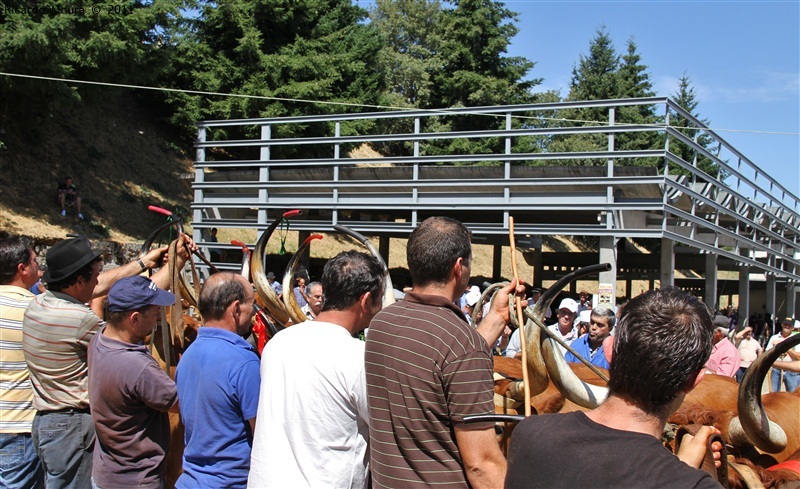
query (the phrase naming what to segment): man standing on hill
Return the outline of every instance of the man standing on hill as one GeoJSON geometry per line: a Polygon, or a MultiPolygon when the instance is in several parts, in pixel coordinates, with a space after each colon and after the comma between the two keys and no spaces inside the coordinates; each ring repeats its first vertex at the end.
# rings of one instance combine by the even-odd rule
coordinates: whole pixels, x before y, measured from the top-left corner
{"type": "Polygon", "coordinates": [[[493,423],[466,424],[464,420],[469,415],[494,414],[492,348],[509,321],[509,295],[513,292],[524,293],[524,287],[513,282],[499,291],[488,312],[477,328],[470,326],[456,302],[469,284],[472,255],[470,231],[460,222],[446,217],[431,217],[419,224],[408,240],[407,257],[414,287],[404,298],[379,312],[370,324],[365,356],[370,423],[370,459],[373,488],[467,488],[501,487],[505,474],[506,462],[497,442],[493,423]]]}
{"type": "Polygon", "coordinates": [[[29,289],[38,282],[39,271],[31,239],[26,237],[12,237],[0,241],[0,339],[0,407],[0,458],[4,459],[0,467],[0,479],[2,487],[43,488],[44,479],[41,463],[36,453],[31,434],[35,412],[29,371],[23,353],[23,315],[34,295],[29,289]]]}

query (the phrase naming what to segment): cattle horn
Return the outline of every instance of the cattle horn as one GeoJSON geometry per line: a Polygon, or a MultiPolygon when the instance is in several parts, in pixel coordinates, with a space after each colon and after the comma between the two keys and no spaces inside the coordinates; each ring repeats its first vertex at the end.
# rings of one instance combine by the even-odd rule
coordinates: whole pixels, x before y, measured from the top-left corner
{"type": "Polygon", "coordinates": [[[285,308],[278,298],[274,291],[270,286],[266,276],[266,255],[268,242],[272,234],[284,219],[302,214],[301,210],[290,210],[272,222],[259,238],[251,255],[250,268],[250,275],[257,292],[256,296],[259,300],[259,304],[267,310],[280,326],[284,326],[289,320],[289,315],[285,308]]]}
{"type": "MultiPolygon", "coordinates": [[[[149,210],[171,217],[171,220],[158,226],[145,240],[140,250],[140,257],[143,257],[152,248],[153,244],[160,234],[168,228],[175,227],[178,236],[184,233],[184,228],[182,218],[167,210],[153,206],[149,206],[149,210]]],[[[179,283],[177,286],[180,291],[181,297],[184,299],[193,307],[197,307],[197,296],[193,287],[187,282],[185,274],[182,271],[179,275],[179,283]]]]}
{"type": "Polygon", "coordinates": [[[287,311],[293,323],[297,324],[306,321],[307,317],[298,304],[293,292],[293,287],[292,280],[296,272],[296,268],[300,262],[300,258],[309,247],[311,243],[315,240],[324,238],[319,234],[313,234],[307,237],[290,260],[283,277],[282,284],[284,292],[283,299],[287,311]]]}
{"type": "Polygon", "coordinates": [[[384,271],[385,278],[384,283],[384,293],[382,307],[386,307],[395,302],[394,289],[387,265],[384,259],[380,253],[369,240],[363,235],[351,229],[337,224],[332,227],[342,233],[349,235],[361,242],[380,263],[384,271]]]}
{"type": "MultiPolygon", "coordinates": [[[[572,402],[587,408],[597,407],[607,397],[607,388],[591,385],[582,381],[569,367],[555,341],[547,336],[537,342],[541,344],[541,357],[554,384],[563,395],[572,402]]],[[[560,291],[570,282],[584,276],[612,269],[609,263],[603,263],[578,269],[563,277],[541,295],[533,310],[534,322],[539,328],[535,328],[539,334],[539,338],[542,338],[539,329],[544,327],[542,320],[545,312],[560,291]]],[[[528,360],[531,364],[531,343],[529,343],[528,360]]],[[[527,337],[532,338],[530,330],[527,337]]]]}
{"type": "Polygon", "coordinates": [[[778,453],[785,449],[788,440],[786,434],[782,428],[769,419],[762,403],[761,394],[762,385],[771,366],[777,359],[787,351],[800,343],[800,335],[792,335],[758,358],[748,367],[740,385],[737,405],[738,417],[733,418],[729,425],[729,432],[732,442],[739,444],[747,440],[761,450],[770,453],[778,453]]]}

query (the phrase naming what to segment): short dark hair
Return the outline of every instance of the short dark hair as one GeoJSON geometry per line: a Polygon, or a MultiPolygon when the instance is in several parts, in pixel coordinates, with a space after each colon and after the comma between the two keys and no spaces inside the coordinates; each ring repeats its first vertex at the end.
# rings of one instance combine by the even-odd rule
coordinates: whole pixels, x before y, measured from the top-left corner
{"type": "Polygon", "coordinates": [[[609,393],[633,403],[646,412],[657,415],[665,415],[670,403],[683,391],[688,389],[711,355],[713,327],[710,313],[706,305],[697,298],[676,287],[667,287],[646,292],[631,300],[625,307],[616,329],[613,358],[610,368],[609,393]]]}
{"type": "Polygon", "coordinates": [[[463,223],[448,217],[430,217],[419,224],[410,235],[407,245],[407,260],[413,284],[417,286],[423,286],[433,283],[443,284],[447,282],[453,266],[459,257],[467,261],[471,256],[471,234],[469,230],[463,223]]]}
{"type": "Polygon", "coordinates": [[[52,291],[60,292],[76,283],[81,277],[86,281],[91,279],[94,269],[94,264],[100,262],[101,264],[103,260],[102,256],[97,256],[96,258],[85,265],[72,274],[58,281],[47,281],[47,288],[52,291]]]}
{"type": "Polygon", "coordinates": [[[364,293],[370,292],[374,305],[382,300],[384,285],[384,271],[382,265],[374,256],[361,252],[352,250],[340,253],[326,263],[323,270],[321,281],[324,297],[322,311],[347,309],[359,300],[364,293]]]}
{"type": "Polygon", "coordinates": [[[26,236],[19,236],[0,240],[0,284],[5,285],[12,282],[17,273],[17,268],[19,264],[26,264],[30,263],[31,257],[30,256],[31,252],[35,252],[32,239],[26,236]]]}
{"type": "Polygon", "coordinates": [[[211,282],[206,282],[201,290],[198,302],[198,309],[204,320],[218,320],[222,319],[228,306],[235,301],[243,302],[247,296],[246,291],[242,283],[237,279],[235,274],[228,272],[217,272],[223,274],[217,281],[211,282]]]}

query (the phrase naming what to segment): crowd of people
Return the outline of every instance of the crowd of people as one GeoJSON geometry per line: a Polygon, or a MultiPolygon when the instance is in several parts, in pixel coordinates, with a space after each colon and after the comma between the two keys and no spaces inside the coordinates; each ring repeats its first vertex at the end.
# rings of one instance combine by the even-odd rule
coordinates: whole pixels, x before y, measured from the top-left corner
{"type": "MultiPolygon", "coordinates": [[[[498,349],[511,358],[520,356],[519,331],[510,331],[512,297],[525,297],[526,285],[513,280],[479,311],[480,289],[470,284],[473,255],[469,228],[454,219],[434,216],[420,223],[408,237],[407,256],[412,285],[401,301],[381,307],[385,284],[382,266],[374,256],[356,251],[343,252],[328,261],[318,282],[297,281],[293,291],[309,319],[273,336],[260,355],[246,339],[257,307],[254,287],[241,275],[221,271],[207,278],[200,291],[197,306],[205,324],[180,359],[173,380],[161,369],[143,342],[157,324],[161,307],[173,305],[177,299],[169,290],[169,267],[163,266],[166,248],[156,249],[128,265],[101,273],[102,258],[85,238],[64,239],[46,252],[45,292],[35,296],[30,290],[41,277],[31,240],[17,237],[0,240],[0,318],[3,334],[1,447],[6,457],[1,472],[4,487],[162,488],[170,434],[168,412],[179,412],[185,427],[182,473],[176,487],[333,487],[337,488],[662,486],[719,487],[700,467],[713,427],[686,438],[676,456],[665,450],[659,442],[665,421],[703,376],[726,366],[729,353],[755,349],[745,328],[730,342],[719,317],[714,318],[698,299],[673,287],[643,293],[619,311],[605,304],[592,305],[587,293],[559,301],[550,330],[590,363],[610,370],[609,399],[590,412],[529,417],[516,428],[507,460],[499,448],[493,422],[468,422],[469,416],[494,414],[493,355],[498,349]],[[149,279],[141,273],[161,267],[149,279]],[[366,342],[357,338],[367,328],[366,342]]],[[[178,238],[176,265],[181,268],[197,246],[184,234],[178,238]]],[[[537,301],[542,291],[534,288],[522,306],[537,301]]],[[[736,361],[731,376],[750,365],[736,361]]],[[[578,359],[565,349],[567,361],[578,359]]]]}

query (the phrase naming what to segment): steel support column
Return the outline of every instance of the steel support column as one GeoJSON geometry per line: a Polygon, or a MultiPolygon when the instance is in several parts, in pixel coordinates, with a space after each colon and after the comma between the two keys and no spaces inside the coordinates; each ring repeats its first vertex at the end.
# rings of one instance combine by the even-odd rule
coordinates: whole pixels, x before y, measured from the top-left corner
{"type": "Polygon", "coordinates": [[[661,238],[661,254],[660,285],[661,288],[674,285],[675,256],[674,251],[674,243],[672,240],[665,238],[661,238]]]}
{"type": "Polygon", "coordinates": [[[711,308],[715,310],[719,308],[719,302],[717,290],[717,273],[718,269],[717,262],[717,255],[712,253],[707,253],[705,260],[705,289],[704,302],[711,308]]]}
{"type": "Polygon", "coordinates": [[[611,284],[611,306],[616,305],[617,262],[616,255],[616,248],[614,236],[601,236],[599,239],[599,263],[609,263],[611,266],[611,270],[605,271],[599,273],[599,284],[611,284]]]}
{"type": "MultiPolygon", "coordinates": [[[[739,297],[738,312],[739,324],[741,327],[748,326],[750,313],[750,285],[749,280],[750,266],[742,264],[739,268],[739,297]]],[[[743,248],[740,253],[745,254],[749,254],[749,250],[743,248]]]]}

